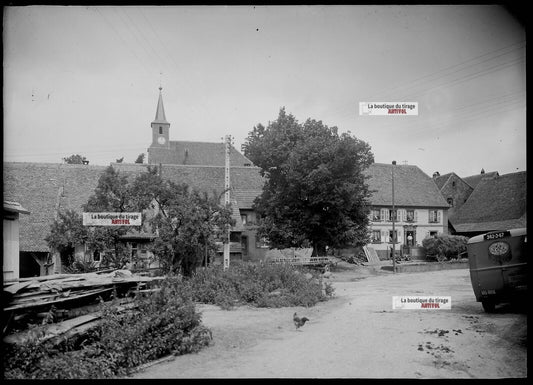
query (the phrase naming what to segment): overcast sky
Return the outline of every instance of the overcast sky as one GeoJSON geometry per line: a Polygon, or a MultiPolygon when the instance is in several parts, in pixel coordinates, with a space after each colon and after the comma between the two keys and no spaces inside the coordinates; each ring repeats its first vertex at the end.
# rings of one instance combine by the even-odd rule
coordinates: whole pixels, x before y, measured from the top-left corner
{"type": "Polygon", "coordinates": [[[172,140],[220,142],[227,133],[233,136],[238,149],[255,125],[275,120],[282,106],[302,123],[310,117],[370,143],[376,162],[418,165],[426,174],[454,172],[463,177],[479,173],[482,168],[502,174],[526,170],[526,107],[525,30],[505,9],[495,5],[433,5],[353,6],[275,6],[85,7],[4,7],[4,161],[61,163],[62,158],[77,153],[89,158],[91,164],[106,165],[124,156],[124,162],[132,162],[149,147],[160,83],[172,140]],[[359,102],[399,102],[419,102],[419,116],[359,116],[359,102]]]}

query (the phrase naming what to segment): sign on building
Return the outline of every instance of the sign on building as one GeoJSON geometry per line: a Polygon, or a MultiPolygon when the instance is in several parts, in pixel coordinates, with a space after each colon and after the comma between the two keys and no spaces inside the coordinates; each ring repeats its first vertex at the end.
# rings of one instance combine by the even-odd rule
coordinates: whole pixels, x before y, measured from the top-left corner
{"type": "Polygon", "coordinates": [[[98,213],[83,213],[83,225],[86,226],[141,226],[142,217],[140,212],[126,212],[119,213],[111,212],[102,212],[98,213]]]}

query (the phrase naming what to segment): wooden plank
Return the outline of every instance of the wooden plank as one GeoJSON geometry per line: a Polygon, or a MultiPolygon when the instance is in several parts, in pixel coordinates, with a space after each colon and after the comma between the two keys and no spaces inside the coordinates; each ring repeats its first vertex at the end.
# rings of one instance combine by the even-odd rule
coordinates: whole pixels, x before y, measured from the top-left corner
{"type": "Polygon", "coordinates": [[[103,289],[98,289],[89,291],[79,295],[75,295],[64,298],[59,299],[50,301],[42,301],[15,305],[8,307],[4,308],[3,311],[18,310],[28,308],[44,306],[66,302],[86,298],[98,294],[113,290],[113,288],[105,288],[103,289]]]}
{"type": "MultiPolygon", "coordinates": [[[[4,342],[10,344],[17,344],[22,343],[32,338],[38,338],[40,342],[43,342],[57,337],[57,343],[60,339],[69,338],[75,335],[83,332],[95,326],[101,318],[101,312],[99,311],[93,313],[80,316],[53,324],[40,326],[30,331],[25,331],[5,336],[3,339],[4,342]]],[[[117,307],[118,312],[133,308],[137,305],[134,303],[127,303],[117,307]]]]}
{"type": "Polygon", "coordinates": [[[45,293],[41,294],[35,294],[31,296],[17,297],[14,296],[10,303],[11,305],[17,303],[26,303],[34,301],[39,301],[57,297],[62,295],[62,293],[45,293]]]}
{"type": "Polygon", "coordinates": [[[55,280],[60,279],[77,276],[77,274],[52,274],[54,275],[49,275],[36,277],[26,278],[20,278],[19,280],[20,282],[33,281],[38,281],[55,280]]]}
{"type": "Polygon", "coordinates": [[[30,280],[31,281],[19,282],[3,288],[3,291],[10,292],[8,293],[14,294],[18,292],[20,290],[32,284],[32,281],[30,280]]]}

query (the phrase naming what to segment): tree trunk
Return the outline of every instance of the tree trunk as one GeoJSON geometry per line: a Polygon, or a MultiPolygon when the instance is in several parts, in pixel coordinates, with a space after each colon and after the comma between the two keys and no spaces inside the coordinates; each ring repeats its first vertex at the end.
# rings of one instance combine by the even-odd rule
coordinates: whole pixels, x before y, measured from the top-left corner
{"type": "Polygon", "coordinates": [[[325,244],[321,242],[314,242],[313,245],[312,257],[325,256],[326,254],[326,244],[325,244]]]}

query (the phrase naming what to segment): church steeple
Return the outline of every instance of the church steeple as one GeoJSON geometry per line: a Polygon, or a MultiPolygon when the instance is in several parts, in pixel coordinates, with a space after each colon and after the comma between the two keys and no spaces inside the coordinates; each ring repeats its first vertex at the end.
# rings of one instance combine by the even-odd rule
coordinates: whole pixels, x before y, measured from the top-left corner
{"type": "Polygon", "coordinates": [[[170,123],[166,119],[165,113],[163,105],[162,92],[162,88],[163,87],[159,86],[159,96],[157,106],[155,120],[151,123],[152,131],[152,143],[151,147],[166,148],[170,148],[169,137],[169,131],[170,123]]]}
{"type": "Polygon", "coordinates": [[[160,90],[159,94],[159,97],[157,106],[155,119],[152,123],[168,123],[166,119],[163,103],[162,94],[162,88],[160,85],[159,90],[160,90]]]}

